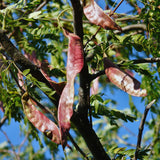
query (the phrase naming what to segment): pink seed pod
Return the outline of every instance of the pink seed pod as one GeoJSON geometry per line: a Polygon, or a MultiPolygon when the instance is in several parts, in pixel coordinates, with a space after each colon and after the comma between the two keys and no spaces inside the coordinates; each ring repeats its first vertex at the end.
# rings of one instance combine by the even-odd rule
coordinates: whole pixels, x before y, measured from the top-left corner
{"type": "Polygon", "coordinates": [[[61,132],[61,134],[62,144],[64,148],[66,146],[67,136],[68,131],[69,133],[70,125],[70,119],[73,113],[73,109],[74,97],[74,80],[76,76],[81,70],[83,67],[84,62],[83,55],[83,49],[81,39],[77,35],[64,31],[66,36],[69,40],[68,52],[67,63],[67,83],[63,90],[59,101],[58,112],[58,119],[59,125],[61,132]]]}
{"type": "Polygon", "coordinates": [[[28,119],[36,128],[42,132],[55,143],[59,144],[61,143],[60,134],[59,130],[57,126],[54,122],[49,119],[41,112],[34,106],[35,102],[29,98],[29,96],[27,92],[25,92],[22,97],[21,99],[23,106],[24,112],[28,119]]]}
{"type": "Polygon", "coordinates": [[[133,77],[127,73],[123,71],[111,61],[106,57],[102,60],[104,61],[104,66],[105,72],[107,76],[111,83],[113,83],[115,85],[119,88],[131,95],[139,97],[142,97],[147,95],[147,91],[144,89],[141,90],[140,87],[140,82],[133,77]]]}

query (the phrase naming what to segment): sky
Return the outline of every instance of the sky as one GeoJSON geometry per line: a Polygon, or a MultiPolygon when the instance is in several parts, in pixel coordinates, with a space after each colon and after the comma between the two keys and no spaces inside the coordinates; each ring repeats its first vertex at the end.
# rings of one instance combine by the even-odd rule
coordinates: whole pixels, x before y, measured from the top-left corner
{"type": "MultiPolygon", "coordinates": [[[[20,136],[19,123],[12,120],[10,126],[4,125],[2,128],[7,134],[13,145],[19,145],[22,141],[24,137],[22,139],[20,136]]],[[[112,94],[109,89],[105,88],[107,89],[103,92],[107,94],[108,98],[112,98],[116,100],[118,104],[117,107],[118,105],[117,109],[123,109],[128,107],[129,109],[129,103],[128,94],[120,90],[116,90],[114,97],[112,94]]],[[[128,128],[131,132],[133,132],[132,134],[128,132],[127,134],[130,136],[129,139],[130,142],[134,144],[136,144],[136,142],[135,140],[138,133],[138,127],[140,123],[140,121],[137,121],[133,123],[125,123],[124,126],[128,128]]],[[[138,110],[143,113],[145,106],[145,104],[139,100],[141,99],[133,96],[134,103],[138,110]]],[[[132,9],[128,7],[127,2],[124,1],[121,5],[117,10],[116,12],[119,13],[125,13],[131,10],[132,9]]],[[[1,143],[8,140],[6,138],[0,131],[0,150],[2,146],[3,147],[1,143]]],[[[122,128],[119,133],[120,138],[126,132],[127,132],[125,128],[122,128]]],[[[38,142],[34,140],[33,145],[36,151],[39,147],[38,142]]],[[[102,0],[100,0],[99,3],[99,4],[104,10],[104,1],[102,0]]],[[[150,111],[147,117],[148,121],[151,117],[151,116],[150,111]]],[[[136,75],[136,78],[140,80],[142,78],[138,75],[136,75]]],[[[0,117],[3,117],[3,114],[0,110],[0,117]]],[[[63,154],[62,150],[59,154],[63,154]]],[[[147,130],[147,128],[144,128],[144,130],[147,130]]],[[[47,155],[49,156],[48,152],[47,155]]],[[[120,0],[118,0],[119,3],[120,0]]],[[[42,136],[41,133],[40,136],[42,136]]],[[[52,157],[47,157],[50,158],[52,157]]],[[[3,145],[5,145],[4,143],[3,145]]]]}

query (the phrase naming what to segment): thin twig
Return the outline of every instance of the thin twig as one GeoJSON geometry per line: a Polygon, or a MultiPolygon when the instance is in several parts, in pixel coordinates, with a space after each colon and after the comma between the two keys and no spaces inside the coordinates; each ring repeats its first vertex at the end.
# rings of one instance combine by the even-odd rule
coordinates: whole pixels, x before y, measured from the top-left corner
{"type": "MultiPolygon", "coordinates": [[[[160,57],[156,57],[154,58],[155,57],[151,58],[138,59],[127,61],[122,61],[121,63],[117,64],[118,67],[122,67],[124,63],[125,63],[128,62],[126,63],[132,62],[132,64],[148,63],[151,63],[160,62],[160,57]]],[[[100,70],[102,71],[98,71],[97,73],[90,75],[89,81],[91,82],[93,80],[100,76],[105,74],[105,70],[100,70]]],[[[90,55],[91,57],[93,56],[91,55],[90,55]]]]}
{"type": "Polygon", "coordinates": [[[112,12],[108,15],[111,16],[114,14],[114,13],[118,8],[124,0],[121,0],[118,5],[117,5],[113,11],[110,11],[112,12]]]}
{"type": "Polygon", "coordinates": [[[26,141],[30,133],[31,132],[27,132],[26,136],[25,137],[21,143],[18,148],[18,155],[19,155],[22,147],[26,141]]]}
{"type": "Polygon", "coordinates": [[[84,46],[84,49],[86,47],[88,43],[94,39],[100,30],[101,28],[100,26],[95,33],[96,34],[92,35],[92,37],[88,40],[84,46]]]}
{"type": "Polygon", "coordinates": [[[136,134],[134,132],[124,125],[121,126],[128,132],[128,133],[134,137],[136,137],[136,134]]]}
{"type": "Polygon", "coordinates": [[[5,136],[13,151],[13,153],[15,156],[16,160],[20,160],[20,158],[17,154],[12,143],[9,138],[5,131],[4,131],[1,129],[2,132],[5,136]]]}
{"type": "Polygon", "coordinates": [[[136,149],[135,156],[134,160],[137,160],[138,158],[138,154],[141,147],[142,134],[143,132],[145,121],[149,110],[156,100],[155,99],[153,100],[145,107],[144,114],[142,116],[141,122],[139,126],[139,129],[138,136],[136,149]]]}
{"type": "MultiPolygon", "coordinates": [[[[86,62],[90,62],[88,61],[92,60],[92,58],[96,55],[93,53],[89,53],[85,58],[86,62]]],[[[89,51],[93,50],[97,47],[102,45],[103,44],[105,43],[103,42],[98,43],[100,44],[95,45],[92,47],[84,51],[88,53],[89,51]]]]}
{"type": "Polygon", "coordinates": [[[122,27],[122,32],[117,30],[113,32],[115,33],[113,34],[119,34],[123,32],[123,33],[128,31],[135,30],[141,30],[146,31],[147,29],[146,25],[144,24],[134,24],[132,25],[127,25],[129,26],[122,27]]]}
{"type": "Polygon", "coordinates": [[[100,70],[102,71],[98,71],[98,72],[91,75],[90,73],[90,76],[89,80],[90,82],[100,76],[105,74],[105,70],[100,70]]]}
{"type": "Polygon", "coordinates": [[[154,57],[156,58],[152,57],[154,58],[148,58],[140,59],[132,60],[133,62],[133,64],[146,63],[151,63],[160,62],[160,57],[154,57]]]}
{"type": "Polygon", "coordinates": [[[135,147],[136,147],[136,145],[128,143],[121,138],[117,135],[116,137],[120,144],[121,143],[122,143],[128,146],[135,147]]]}
{"type": "Polygon", "coordinates": [[[57,119],[54,113],[47,107],[38,102],[36,99],[29,95],[32,100],[36,102],[37,106],[48,113],[50,113],[53,117],[56,122],[57,120],[57,119]]]}
{"type": "Polygon", "coordinates": [[[5,153],[14,154],[13,151],[5,149],[0,149],[0,153],[5,153]]]}
{"type": "Polygon", "coordinates": [[[150,58],[138,59],[136,59],[127,61],[123,61],[117,64],[119,67],[123,66],[124,63],[128,63],[132,62],[132,64],[136,64],[145,63],[153,63],[160,62],[160,57],[154,57],[150,58]]]}
{"type": "Polygon", "coordinates": [[[35,10],[35,12],[40,10],[47,4],[49,0],[46,0],[42,2],[35,10]]]}
{"type": "MultiPolygon", "coordinates": [[[[60,21],[65,21],[65,22],[73,22],[73,19],[59,18],[60,21]]],[[[57,21],[57,18],[48,17],[47,19],[45,18],[44,20],[49,20],[49,21],[57,21]]],[[[88,20],[83,20],[83,23],[93,24],[89,21],[88,20]]],[[[43,20],[43,19],[42,20],[43,20]]]]}
{"type": "Polygon", "coordinates": [[[81,149],[74,140],[72,136],[71,137],[70,133],[68,133],[68,136],[72,143],[76,149],[76,150],[80,152],[86,160],[90,160],[89,159],[87,156],[81,149]]]}
{"type": "Polygon", "coordinates": [[[131,16],[119,18],[116,19],[117,23],[118,22],[128,21],[139,20],[138,16],[139,17],[138,15],[134,16],[131,16]]]}
{"type": "Polygon", "coordinates": [[[1,127],[5,122],[7,120],[7,116],[5,116],[1,119],[0,124],[0,129],[1,127]]]}

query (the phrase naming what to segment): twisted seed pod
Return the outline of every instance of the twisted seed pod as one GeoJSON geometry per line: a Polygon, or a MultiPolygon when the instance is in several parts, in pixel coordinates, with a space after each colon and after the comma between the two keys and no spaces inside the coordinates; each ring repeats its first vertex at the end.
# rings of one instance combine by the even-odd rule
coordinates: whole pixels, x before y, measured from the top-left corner
{"type": "Polygon", "coordinates": [[[110,81],[111,82],[119,88],[131,95],[135,96],[140,97],[146,96],[147,94],[146,90],[144,89],[141,90],[140,87],[140,82],[131,76],[127,73],[123,71],[111,61],[106,57],[105,56],[103,60],[104,62],[104,66],[105,72],[107,76],[110,81]]]}
{"type": "Polygon", "coordinates": [[[74,80],[76,76],[81,70],[83,67],[84,62],[83,61],[83,49],[80,37],[79,37],[76,35],[65,31],[65,35],[69,38],[68,55],[67,60],[67,83],[63,90],[59,101],[58,114],[58,119],[59,125],[61,132],[62,144],[64,148],[66,145],[67,138],[67,134],[70,128],[70,119],[73,113],[73,109],[74,97],[74,80]]]}

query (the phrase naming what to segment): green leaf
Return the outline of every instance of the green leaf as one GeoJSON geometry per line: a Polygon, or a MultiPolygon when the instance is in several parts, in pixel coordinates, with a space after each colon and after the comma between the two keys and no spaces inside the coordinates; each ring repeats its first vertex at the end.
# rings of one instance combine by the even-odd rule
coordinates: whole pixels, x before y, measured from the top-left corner
{"type": "Polygon", "coordinates": [[[23,71],[23,75],[26,76],[30,73],[30,69],[27,69],[23,71]]]}
{"type": "Polygon", "coordinates": [[[93,103],[93,104],[95,107],[95,112],[97,115],[98,111],[99,104],[98,100],[95,100],[93,103]]]}
{"type": "Polygon", "coordinates": [[[126,149],[126,147],[121,147],[123,148],[118,148],[114,149],[114,153],[116,154],[120,152],[121,151],[125,151],[126,149]]]}
{"type": "Polygon", "coordinates": [[[108,117],[111,121],[112,124],[115,124],[115,121],[113,120],[120,119],[121,119],[125,121],[125,122],[129,121],[132,122],[136,120],[136,117],[133,116],[125,113],[122,111],[115,109],[110,109],[104,105],[102,104],[97,100],[97,99],[93,101],[91,105],[93,106],[93,115],[96,116],[104,116],[108,117]]]}
{"type": "Polygon", "coordinates": [[[31,18],[36,19],[40,18],[41,11],[35,11],[37,12],[30,13],[28,16],[29,19],[33,19],[31,18]]]}

